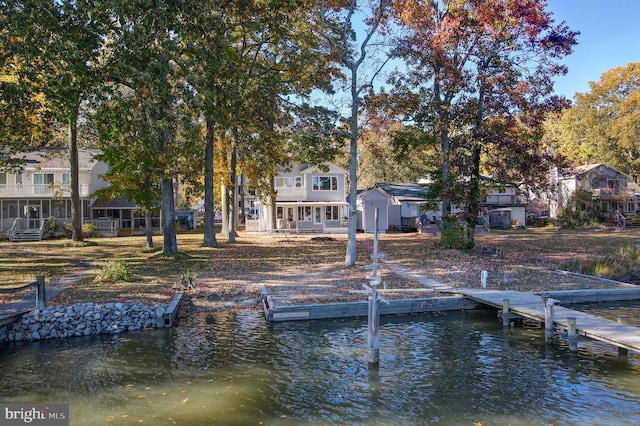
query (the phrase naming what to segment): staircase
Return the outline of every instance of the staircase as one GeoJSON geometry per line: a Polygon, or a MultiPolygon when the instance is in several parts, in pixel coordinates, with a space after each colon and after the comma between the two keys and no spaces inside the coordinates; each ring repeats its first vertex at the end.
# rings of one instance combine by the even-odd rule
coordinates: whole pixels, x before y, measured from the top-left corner
{"type": "Polygon", "coordinates": [[[626,216],[625,228],[636,228],[640,227],[640,216],[639,214],[631,213],[627,213],[626,216]]]}
{"type": "Polygon", "coordinates": [[[15,242],[26,242],[41,241],[41,233],[39,229],[16,229],[10,238],[10,241],[15,242]]]}

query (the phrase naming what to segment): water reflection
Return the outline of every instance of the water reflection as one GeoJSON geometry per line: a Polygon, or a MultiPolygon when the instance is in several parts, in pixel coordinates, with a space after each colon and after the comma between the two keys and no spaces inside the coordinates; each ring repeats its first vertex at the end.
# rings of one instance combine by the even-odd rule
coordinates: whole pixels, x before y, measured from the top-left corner
{"type": "Polygon", "coordinates": [[[5,346],[0,348],[0,400],[4,402],[70,402],[72,425],[135,424],[224,425],[269,424],[374,424],[387,425],[444,424],[448,425],[535,424],[640,424],[640,365],[635,355],[619,359],[610,348],[585,348],[571,355],[565,347],[545,346],[543,329],[503,328],[492,311],[485,311],[387,318],[382,325],[380,369],[368,369],[366,354],[366,320],[317,321],[269,325],[254,311],[219,313],[173,329],[5,346]]]}

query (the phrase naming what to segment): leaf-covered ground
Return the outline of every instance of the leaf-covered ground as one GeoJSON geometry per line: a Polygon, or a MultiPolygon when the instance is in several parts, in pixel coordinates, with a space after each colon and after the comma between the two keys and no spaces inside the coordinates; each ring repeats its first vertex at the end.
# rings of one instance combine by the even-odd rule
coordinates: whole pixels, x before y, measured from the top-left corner
{"type": "MultiPolygon", "coordinates": [[[[370,252],[373,245],[373,235],[358,234],[357,265],[345,269],[346,235],[336,235],[325,238],[291,235],[263,235],[241,232],[233,245],[219,238],[220,247],[214,249],[202,247],[202,233],[179,233],[178,240],[180,254],[167,257],[157,250],[145,250],[143,237],[113,238],[96,238],[82,244],[72,244],[67,240],[55,240],[36,243],[0,243],[0,287],[15,287],[44,272],[47,278],[59,276],[73,270],[73,265],[81,260],[93,264],[96,272],[109,260],[122,260],[131,270],[133,278],[130,282],[111,282],[98,280],[95,274],[89,274],[51,303],[71,303],[87,301],[141,301],[151,303],[170,300],[182,272],[192,274],[197,288],[186,290],[194,308],[211,309],[234,306],[258,307],[260,285],[264,285],[279,304],[366,300],[366,295],[355,292],[367,283],[365,265],[371,263],[370,252]]],[[[531,291],[616,286],[611,282],[560,274],[554,271],[568,263],[618,255],[623,249],[639,242],[640,230],[613,230],[599,229],[567,231],[546,228],[498,231],[476,236],[476,248],[468,252],[438,249],[438,236],[434,229],[425,228],[423,233],[390,233],[380,235],[379,247],[387,262],[394,261],[407,270],[455,287],[479,287],[481,270],[489,271],[488,287],[531,291]],[[503,248],[501,257],[490,254],[497,248],[503,248]],[[491,253],[483,253],[483,245],[491,253]],[[508,273],[508,283],[503,279],[508,273]]],[[[419,288],[423,285],[409,277],[382,270],[383,282],[388,288],[419,288]]],[[[385,297],[424,297],[421,293],[397,293],[385,297]]],[[[156,247],[162,247],[162,237],[155,237],[156,247]]]]}

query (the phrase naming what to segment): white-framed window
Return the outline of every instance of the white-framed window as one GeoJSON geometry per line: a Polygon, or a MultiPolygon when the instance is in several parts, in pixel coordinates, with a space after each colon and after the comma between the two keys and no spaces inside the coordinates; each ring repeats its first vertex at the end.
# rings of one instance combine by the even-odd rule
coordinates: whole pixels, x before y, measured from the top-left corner
{"type": "Polygon", "coordinates": [[[293,187],[298,188],[302,188],[302,176],[297,176],[293,177],[275,177],[275,188],[291,188],[293,187]]]}
{"type": "Polygon", "coordinates": [[[311,206],[298,206],[298,216],[297,216],[299,221],[311,221],[312,219],[312,211],[311,206]]]}
{"type": "Polygon", "coordinates": [[[291,177],[276,177],[275,180],[275,187],[278,188],[287,188],[292,187],[293,183],[293,181],[291,177]]]}
{"type": "Polygon", "coordinates": [[[54,181],[54,175],[51,173],[34,173],[33,176],[34,193],[49,193],[49,187],[54,181]]]}
{"type": "Polygon", "coordinates": [[[337,206],[326,206],[325,209],[325,220],[329,221],[330,220],[339,220],[339,207],[337,206]]]}
{"type": "Polygon", "coordinates": [[[70,185],[70,174],[68,173],[62,173],[62,185],[70,185]]]}
{"type": "Polygon", "coordinates": [[[334,176],[313,176],[313,190],[320,191],[338,191],[338,178],[334,176]]]}

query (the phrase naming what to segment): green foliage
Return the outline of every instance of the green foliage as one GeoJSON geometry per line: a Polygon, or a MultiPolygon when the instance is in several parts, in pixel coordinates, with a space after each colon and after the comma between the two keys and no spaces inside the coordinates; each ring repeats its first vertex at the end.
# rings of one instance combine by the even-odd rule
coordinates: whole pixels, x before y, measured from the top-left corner
{"type": "Polygon", "coordinates": [[[110,260],[104,264],[98,273],[97,277],[100,281],[117,282],[123,281],[128,282],[132,280],[132,275],[126,263],[120,260],[110,260]]]}
{"type": "Polygon", "coordinates": [[[43,231],[48,234],[52,236],[58,231],[59,227],[59,225],[55,217],[51,216],[49,216],[44,220],[43,227],[43,231]]]}
{"type": "Polygon", "coordinates": [[[582,189],[578,189],[569,201],[566,207],[561,210],[558,216],[558,226],[571,229],[582,227],[591,226],[601,223],[603,218],[601,209],[598,204],[594,201],[590,191],[582,189]]]}
{"type": "Polygon", "coordinates": [[[600,258],[590,259],[582,261],[572,261],[561,265],[561,269],[594,276],[626,282],[635,281],[637,272],[640,268],[640,249],[630,244],[622,244],[618,251],[618,255],[614,255],[600,258]]]}
{"type": "Polygon", "coordinates": [[[453,220],[443,220],[440,225],[441,238],[440,239],[440,247],[447,249],[467,249],[472,248],[473,242],[473,230],[470,230],[466,221],[461,222],[459,223],[453,220]]]}
{"type": "MultiPolygon", "coordinates": [[[[96,236],[96,226],[90,223],[84,223],[82,226],[82,231],[83,237],[91,237],[96,236]]],[[[66,222],[63,226],[63,230],[65,238],[71,238],[73,229],[73,224],[66,222]]]]}
{"type": "Polygon", "coordinates": [[[602,74],[599,81],[590,83],[590,92],[576,94],[574,107],[564,111],[557,120],[548,120],[545,136],[554,144],[553,148],[569,158],[582,164],[605,163],[637,179],[640,177],[640,150],[637,143],[640,133],[639,121],[640,115],[640,62],[635,62],[623,67],[617,67],[602,74]]]}

